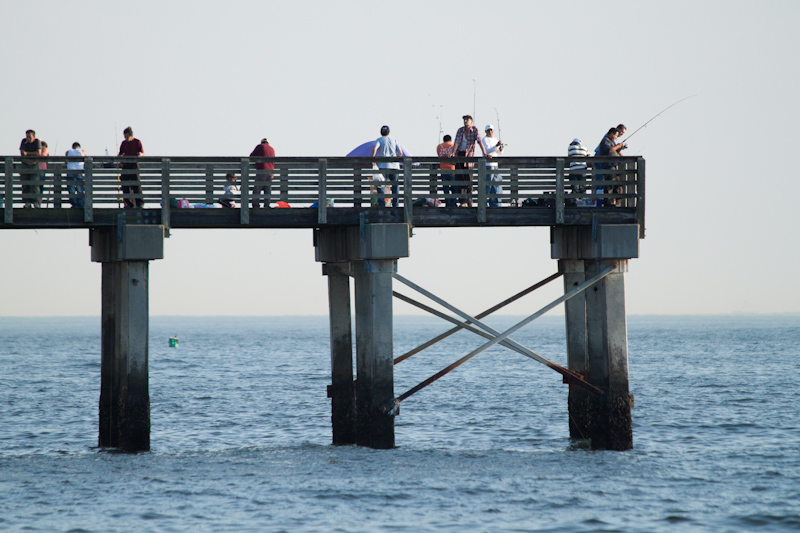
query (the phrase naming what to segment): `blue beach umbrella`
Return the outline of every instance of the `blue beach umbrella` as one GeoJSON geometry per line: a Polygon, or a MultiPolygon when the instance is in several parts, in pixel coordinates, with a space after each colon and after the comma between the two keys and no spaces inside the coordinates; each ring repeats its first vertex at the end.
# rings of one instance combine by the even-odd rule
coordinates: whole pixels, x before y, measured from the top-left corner
{"type": "MultiPolygon", "coordinates": [[[[371,157],[373,148],[375,144],[375,140],[373,140],[360,145],[347,154],[346,157],[371,157]]],[[[413,156],[407,150],[406,148],[398,144],[398,147],[402,150],[403,156],[413,156]]]]}

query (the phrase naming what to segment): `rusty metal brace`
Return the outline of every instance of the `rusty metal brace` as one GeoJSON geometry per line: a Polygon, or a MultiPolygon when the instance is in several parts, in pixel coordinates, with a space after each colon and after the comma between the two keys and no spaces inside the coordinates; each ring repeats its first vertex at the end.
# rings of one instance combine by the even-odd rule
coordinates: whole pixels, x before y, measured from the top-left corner
{"type": "MultiPolygon", "coordinates": [[[[616,270],[619,265],[615,264],[571,290],[538,311],[487,342],[460,359],[401,395],[386,403],[382,408],[383,412],[387,413],[396,409],[398,404],[487,349],[505,340],[512,334],[546,313],[558,305],[566,301],[587,289],[616,270]]],[[[561,367],[537,355],[534,359],[539,360],[551,368],[559,372],[572,383],[583,387],[600,395],[605,394],[602,390],[583,380],[582,376],[576,372],[561,367]]],[[[395,274],[398,279],[402,278],[395,274]]]]}

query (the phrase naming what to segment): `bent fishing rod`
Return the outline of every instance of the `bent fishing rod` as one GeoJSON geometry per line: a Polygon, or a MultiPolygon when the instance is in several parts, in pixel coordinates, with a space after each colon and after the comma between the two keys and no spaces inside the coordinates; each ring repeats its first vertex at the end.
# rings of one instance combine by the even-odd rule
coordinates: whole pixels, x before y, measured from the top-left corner
{"type": "Polygon", "coordinates": [[[639,131],[645,127],[656,118],[668,110],[672,107],[684,101],[697,96],[696,94],[684,98],[672,104],[655,115],[646,122],[632,133],[625,139],[621,141],[623,145],[634,135],[639,131]]]}

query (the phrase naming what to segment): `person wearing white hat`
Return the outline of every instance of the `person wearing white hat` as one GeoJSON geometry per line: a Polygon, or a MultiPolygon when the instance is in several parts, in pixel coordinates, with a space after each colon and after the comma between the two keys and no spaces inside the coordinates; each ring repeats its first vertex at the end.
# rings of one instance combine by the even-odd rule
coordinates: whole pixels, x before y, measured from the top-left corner
{"type": "Polygon", "coordinates": [[[489,207],[500,207],[500,199],[495,196],[502,194],[502,186],[498,184],[502,181],[502,176],[496,172],[499,167],[497,161],[490,161],[502,154],[503,146],[498,140],[493,137],[494,128],[492,124],[487,124],[485,128],[485,135],[481,140],[484,149],[485,155],[489,160],[486,164],[487,172],[486,181],[487,179],[486,192],[489,197],[487,203],[489,207]]]}

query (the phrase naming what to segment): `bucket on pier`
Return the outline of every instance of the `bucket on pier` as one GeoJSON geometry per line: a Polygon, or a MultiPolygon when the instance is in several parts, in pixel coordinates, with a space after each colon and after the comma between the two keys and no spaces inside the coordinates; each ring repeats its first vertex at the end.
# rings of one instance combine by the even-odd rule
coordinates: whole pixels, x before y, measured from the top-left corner
{"type": "Polygon", "coordinates": [[[169,340],[169,347],[172,348],[177,348],[179,345],[179,339],[176,334],[176,336],[170,337],[169,340]]]}

